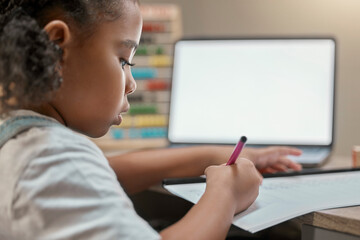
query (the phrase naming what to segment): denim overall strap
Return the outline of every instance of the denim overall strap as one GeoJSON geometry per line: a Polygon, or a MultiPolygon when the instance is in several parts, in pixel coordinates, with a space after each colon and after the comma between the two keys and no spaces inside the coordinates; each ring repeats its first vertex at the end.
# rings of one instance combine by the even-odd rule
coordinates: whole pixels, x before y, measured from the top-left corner
{"type": "Polygon", "coordinates": [[[33,127],[37,127],[58,126],[62,126],[62,125],[49,119],[38,116],[20,116],[9,119],[2,124],[0,126],[0,148],[9,140],[14,137],[18,134],[29,129],[33,127]]]}

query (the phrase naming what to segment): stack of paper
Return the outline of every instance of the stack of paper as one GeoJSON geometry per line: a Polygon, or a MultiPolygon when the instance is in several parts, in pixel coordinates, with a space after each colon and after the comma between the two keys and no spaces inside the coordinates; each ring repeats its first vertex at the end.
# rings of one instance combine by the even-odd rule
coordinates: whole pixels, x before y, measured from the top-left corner
{"type": "MultiPolygon", "coordinates": [[[[247,210],[239,214],[234,217],[233,224],[252,233],[256,232],[301,215],[314,211],[331,208],[360,205],[360,171],[353,172],[333,173],[290,177],[270,178],[264,179],[258,198],[247,210]]],[[[189,184],[185,184],[165,185],[164,187],[172,193],[191,202],[196,203],[198,202],[205,190],[205,183],[193,183],[189,184]]]]}

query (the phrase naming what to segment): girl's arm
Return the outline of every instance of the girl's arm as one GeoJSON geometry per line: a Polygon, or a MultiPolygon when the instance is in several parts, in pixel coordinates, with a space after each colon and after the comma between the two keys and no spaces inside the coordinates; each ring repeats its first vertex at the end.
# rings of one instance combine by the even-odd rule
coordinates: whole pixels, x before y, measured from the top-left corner
{"type": "Polygon", "coordinates": [[[114,170],[119,180],[124,188],[129,194],[138,192],[144,190],[153,185],[160,183],[165,178],[198,176],[202,175],[207,167],[214,164],[215,160],[214,157],[215,155],[214,148],[210,146],[198,146],[196,147],[177,148],[150,150],[146,151],[132,152],[108,158],[110,165],[114,170]]]}
{"type": "Polygon", "coordinates": [[[256,170],[253,164],[249,160],[241,159],[238,163],[230,166],[217,166],[209,167],[205,173],[207,177],[206,191],[197,204],[179,221],[161,232],[162,239],[167,240],[175,240],[179,239],[184,240],[188,239],[211,240],[225,239],[227,233],[233,219],[234,214],[244,210],[251,205],[258,195],[259,186],[261,183],[261,177],[256,170]]]}
{"type": "MultiPolygon", "coordinates": [[[[161,182],[163,178],[182,177],[189,177],[202,175],[207,167],[213,165],[220,165],[227,162],[234,148],[233,146],[202,146],[178,148],[152,150],[133,152],[108,158],[111,166],[114,170],[119,180],[129,194],[144,190],[153,185],[161,182]]],[[[269,147],[256,149],[252,148],[245,148],[240,156],[250,159],[260,171],[265,172],[285,171],[288,169],[301,170],[301,166],[288,159],[286,155],[300,155],[302,152],[295,148],[285,147],[269,147]]]]}

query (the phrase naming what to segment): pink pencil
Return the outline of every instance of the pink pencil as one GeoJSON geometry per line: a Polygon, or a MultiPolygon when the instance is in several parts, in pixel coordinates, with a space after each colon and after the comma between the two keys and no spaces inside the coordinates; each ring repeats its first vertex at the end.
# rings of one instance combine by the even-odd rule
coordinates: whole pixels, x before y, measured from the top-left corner
{"type": "Polygon", "coordinates": [[[244,147],[247,140],[248,139],[244,136],[242,136],[235,147],[235,148],[226,165],[231,165],[235,163],[243,148],[244,147]]]}

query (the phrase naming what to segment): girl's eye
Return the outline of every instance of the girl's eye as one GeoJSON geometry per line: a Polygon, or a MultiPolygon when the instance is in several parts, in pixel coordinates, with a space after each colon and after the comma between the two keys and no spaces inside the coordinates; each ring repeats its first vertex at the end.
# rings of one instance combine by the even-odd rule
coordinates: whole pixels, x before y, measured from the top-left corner
{"type": "Polygon", "coordinates": [[[123,70],[126,65],[133,66],[136,64],[129,63],[127,60],[121,58],[120,61],[122,68],[123,68],[123,70]]]}

